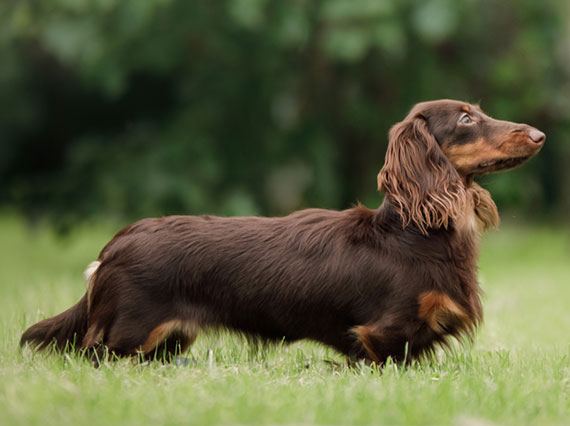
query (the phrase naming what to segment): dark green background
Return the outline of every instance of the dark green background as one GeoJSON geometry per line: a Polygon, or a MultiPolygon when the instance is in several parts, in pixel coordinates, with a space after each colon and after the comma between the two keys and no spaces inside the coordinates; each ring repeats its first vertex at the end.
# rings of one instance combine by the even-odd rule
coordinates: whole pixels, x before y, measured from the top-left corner
{"type": "Polygon", "coordinates": [[[517,170],[482,179],[483,185],[490,189],[501,210],[536,219],[568,220],[570,201],[570,15],[566,1],[346,0],[5,0],[0,3],[0,205],[26,213],[31,219],[50,218],[63,229],[82,219],[96,217],[124,219],[175,213],[258,214],[281,215],[302,207],[345,208],[359,200],[374,208],[381,202],[376,190],[376,175],[382,164],[390,126],[401,119],[415,102],[445,97],[477,102],[493,117],[531,124],[547,133],[547,144],[538,157],[517,170]]]}

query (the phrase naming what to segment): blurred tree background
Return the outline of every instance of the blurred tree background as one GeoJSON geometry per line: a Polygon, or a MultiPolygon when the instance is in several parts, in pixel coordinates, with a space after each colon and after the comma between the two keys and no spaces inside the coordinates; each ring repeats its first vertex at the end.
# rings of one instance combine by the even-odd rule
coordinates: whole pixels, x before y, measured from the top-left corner
{"type": "Polygon", "coordinates": [[[566,0],[162,0],[5,0],[0,3],[0,205],[26,214],[30,219],[49,218],[62,229],[88,217],[131,219],[149,215],[214,213],[280,215],[302,207],[345,208],[359,200],[374,208],[381,202],[376,190],[376,175],[383,162],[388,130],[417,102],[445,97],[480,103],[485,111],[498,118],[532,124],[547,133],[547,144],[539,156],[518,170],[482,179],[502,209],[516,209],[528,215],[544,214],[568,220],[570,195],[570,14],[566,0]]]}

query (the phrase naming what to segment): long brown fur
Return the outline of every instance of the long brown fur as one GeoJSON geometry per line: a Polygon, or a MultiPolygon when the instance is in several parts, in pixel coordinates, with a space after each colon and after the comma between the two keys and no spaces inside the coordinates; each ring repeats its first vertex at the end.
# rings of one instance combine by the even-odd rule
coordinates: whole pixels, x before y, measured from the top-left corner
{"type": "Polygon", "coordinates": [[[412,116],[392,128],[390,132],[390,142],[386,155],[385,163],[378,176],[378,188],[390,197],[395,203],[396,210],[403,218],[403,228],[413,222],[426,235],[430,228],[447,227],[450,220],[461,214],[466,202],[466,188],[462,183],[458,173],[442,152],[434,136],[429,132],[426,121],[419,117],[412,116]]]}
{"type": "Polygon", "coordinates": [[[118,356],[150,356],[163,348],[168,356],[191,345],[201,329],[226,328],[264,341],[311,339],[329,345],[347,356],[381,364],[389,357],[408,361],[433,352],[437,344],[447,345],[449,337],[470,337],[482,319],[481,292],[476,277],[479,233],[498,224],[498,212],[489,193],[474,182],[475,176],[515,167],[537,153],[544,143],[544,134],[527,125],[491,119],[476,106],[448,99],[417,104],[403,122],[392,127],[385,164],[378,176],[378,186],[386,195],[380,207],[374,210],[361,206],[342,211],[315,209],[302,210],[281,218],[193,216],[171,216],[141,220],[120,231],[102,250],[97,260],[88,267],[88,293],[73,307],[58,316],[41,321],[24,332],[20,343],[63,349],[75,340],[75,348],[97,354],[105,348],[118,356]]]}

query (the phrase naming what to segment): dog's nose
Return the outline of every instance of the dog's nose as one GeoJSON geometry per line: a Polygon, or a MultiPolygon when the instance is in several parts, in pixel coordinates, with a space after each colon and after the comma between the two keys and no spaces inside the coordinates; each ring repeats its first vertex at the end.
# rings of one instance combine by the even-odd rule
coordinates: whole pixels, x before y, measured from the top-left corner
{"type": "Polygon", "coordinates": [[[545,134],[542,132],[536,129],[532,129],[529,134],[530,139],[535,143],[540,145],[544,143],[545,139],[545,134]]]}

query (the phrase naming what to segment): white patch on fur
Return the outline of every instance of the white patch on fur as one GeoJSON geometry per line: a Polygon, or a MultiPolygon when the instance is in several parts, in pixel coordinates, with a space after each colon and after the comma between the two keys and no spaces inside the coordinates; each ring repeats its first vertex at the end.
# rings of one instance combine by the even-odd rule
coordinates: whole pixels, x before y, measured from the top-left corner
{"type": "Polygon", "coordinates": [[[86,280],[87,284],[87,294],[88,310],[91,305],[91,292],[95,275],[95,274],[101,263],[101,262],[97,260],[90,263],[84,272],[84,276],[86,280]]]}
{"type": "Polygon", "coordinates": [[[88,287],[92,277],[100,265],[102,263],[99,261],[92,261],[87,267],[84,272],[84,276],[87,282],[88,287]]]}

